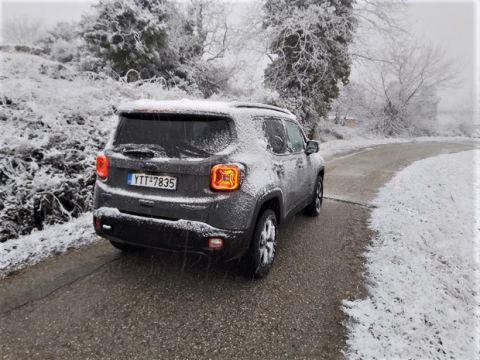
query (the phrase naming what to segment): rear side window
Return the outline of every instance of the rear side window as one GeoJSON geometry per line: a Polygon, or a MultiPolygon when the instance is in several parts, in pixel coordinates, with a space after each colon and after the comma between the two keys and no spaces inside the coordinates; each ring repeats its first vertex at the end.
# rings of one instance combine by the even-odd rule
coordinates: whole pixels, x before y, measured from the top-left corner
{"type": "Polygon", "coordinates": [[[305,147],[305,140],[302,132],[299,126],[293,122],[287,121],[286,120],[285,125],[287,131],[290,148],[293,153],[295,153],[303,151],[305,147]]]}
{"type": "Polygon", "coordinates": [[[263,122],[263,129],[265,137],[267,141],[267,149],[276,154],[283,154],[287,152],[287,143],[285,131],[282,120],[274,118],[266,118],[263,122]]]}
{"type": "Polygon", "coordinates": [[[151,147],[161,151],[165,155],[178,158],[182,155],[190,155],[196,157],[204,157],[221,151],[231,143],[232,137],[230,122],[228,118],[208,116],[154,114],[121,114],[113,143],[114,147],[135,147],[142,146],[151,147]]]}

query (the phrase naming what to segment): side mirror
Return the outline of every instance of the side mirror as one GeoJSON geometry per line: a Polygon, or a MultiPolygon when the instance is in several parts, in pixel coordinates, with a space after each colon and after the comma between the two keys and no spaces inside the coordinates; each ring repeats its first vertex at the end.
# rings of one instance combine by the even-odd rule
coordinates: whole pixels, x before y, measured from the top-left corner
{"type": "Polygon", "coordinates": [[[319,142],[314,140],[308,140],[307,143],[305,152],[308,156],[309,155],[313,153],[317,153],[319,150],[319,142]]]}

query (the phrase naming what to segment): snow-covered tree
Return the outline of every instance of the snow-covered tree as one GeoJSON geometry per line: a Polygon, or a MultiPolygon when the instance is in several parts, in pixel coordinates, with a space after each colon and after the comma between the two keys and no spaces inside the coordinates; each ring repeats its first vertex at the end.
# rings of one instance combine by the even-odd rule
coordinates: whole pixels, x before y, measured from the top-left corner
{"type": "Polygon", "coordinates": [[[184,5],[180,4],[176,7],[176,11],[169,21],[171,28],[170,38],[175,40],[171,44],[178,56],[179,64],[176,72],[183,72],[183,76],[190,79],[190,83],[194,84],[206,99],[216,93],[226,91],[230,77],[229,71],[222,61],[229,48],[230,40],[230,31],[227,21],[227,14],[225,5],[209,0],[192,0],[184,5]]]}
{"type": "Polygon", "coordinates": [[[364,70],[364,83],[370,96],[375,97],[377,106],[376,110],[372,110],[375,131],[388,135],[433,133],[437,111],[437,107],[439,100],[436,94],[440,88],[455,85],[457,77],[457,72],[453,65],[446,58],[444,53],[441,49],[426,45],[420,45],[406,41],[392,44],[383,56],[384,62],[372,62],[364,70]]]}
{"type": "Polygon", "coordinates": [[[307,130],[312,130],[320,117],[326,115],[329,109],[331,101],[339,95],[339,83],[347,84],[349,79],[351,62],[348,47],[352,40],[354,27],[354,20],[352,12],[353,0],[267,0],[264,7],[264,23],[271,36],[270,55],[271,61],[265,72],[265,82],[267,86],[278,91],[285,104],[298,112],[307,130]]]}
{"type": "Polygon", "coordinates": [[[365,107],[367,103],[367,99],[365,95],[364,88],[358,83],[354,81],[350,81],[347,85],[342,87],[339,95],[332,103],[330,114],[335,124],[344,125],[347,118],[354,118],[363,122],[368,116],[365,112],[365,107]]]}
{"type": "Polygon", "coordinates": [[[102,68],[128,80],[148,79],[153,77],[162,78],[165,86],[182,88],[190,93],[201,93],[206,97],[218,92],[226,87],[225,69],[216,60],[222,58],[227,48],[227,37],[226,15],[222,10],[222,6],[206,0],[193,0],[189,3],[176,3],[165,0],[101,0],[94,8],[93,15],[84,18],[81,32],[86,44],[87,51],[82,53],[81,60],[83,69],[97,71],[102,68]]]}
{"type": "Polygon", "coordinates": [[[91,54],[104,61],[105,65],[109,67],[120,76],[124,76],[131,70],[138,72],[142,78],[165,75],[174,68],[174,55],[168,45],[168,26],[169,4],[163,0],[101,0],[94,6],[95,12],[90,16],[84,17],[82,24],[82,35],[91,54]]]}
{"type": "Polygon", "coordinates": [[[78,22],[59,22],[52,28],[47,31],[45,36],[39,40],[39,45],[44,49],[45,53],[50,55],[52,59],[63,63],[75,61],[79,61],[80,55],[85,44],[78,31],[78,22]]]}
{"type": "Polygon", "coordinates": [[[438,100],[436,93],[439,88],[454,84],[457,73],[452,64],[446,59],[443,51],[437,48],[415,44],[401,44],[397,43],[389,48],[385,57],[386,61],[377,65],[377,90],[381,105],[381,116],[378,116],[374,129],[378,132],[389,135],[396,135],[404,133],[416,133],[432,129],[436,117],[438,100]],[[430,129],[425,129],[428,122],[430,129]]]}
{"type": "Polygon", "coordinates": [[[391,41],[395,41],[405,35],[406,30],[402,20],[407,15],[406,11],[407,7],[405,0],[392,1],[378,0],[358,0],[354,2],[353,14],[356,23],[355,36],[350,47],[351,56],[354,62],[378,62],[383,60],[378,52],[378,48],[382,46],[385,40],[391,41]]]}
{"type": "Polygon", "coordinates": [[[7,44],[18,45],[35,45],[42,36],[44,31],[43,23],[40,19],[36,19],[25,17],[18,17],[16,18],[11,18],[6,20],[2,27],[2,32],[3,42],[7,44]]]}

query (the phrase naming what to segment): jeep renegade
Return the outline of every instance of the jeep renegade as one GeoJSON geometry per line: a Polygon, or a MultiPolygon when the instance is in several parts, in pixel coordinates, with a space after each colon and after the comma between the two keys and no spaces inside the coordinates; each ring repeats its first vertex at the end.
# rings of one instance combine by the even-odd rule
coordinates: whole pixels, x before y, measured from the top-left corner
{"type": "Polygon", "coordinates": [[[125,105],[118,110],[118,124],[112,138],[96,159],[96,181],[94,197],[94,226],[97,234],[107,239],[118,249],[128,251],[141,247],[147,247],[200,253],[228,260],[241,258],[251,276],[262,277],[268,273],[274,260],[279,226],[289,217],[303,210],[307,215],[316,216],[321,212],[323,193],[324,162],[318,151],[318,142],[307,139],[294,115],[287,110],[272,106],[252,103],[193,101],[188,100],[172,101],[142,100],[125,105]]]}

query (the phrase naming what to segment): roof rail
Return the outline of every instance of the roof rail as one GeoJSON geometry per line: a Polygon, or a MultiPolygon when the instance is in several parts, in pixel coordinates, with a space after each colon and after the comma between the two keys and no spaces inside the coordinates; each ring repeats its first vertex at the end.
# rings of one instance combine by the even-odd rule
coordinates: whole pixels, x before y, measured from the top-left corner
{"type": "Polygon", "coordinates": [[[281,112],[291,116],[294,116],[294,114],[288,110],[286,109],[271,105],[263,104],[259,103],[243,102],[233,102],[232,101],[231,106],[237,108],[251,108],[266,109],[281,112]]]}

